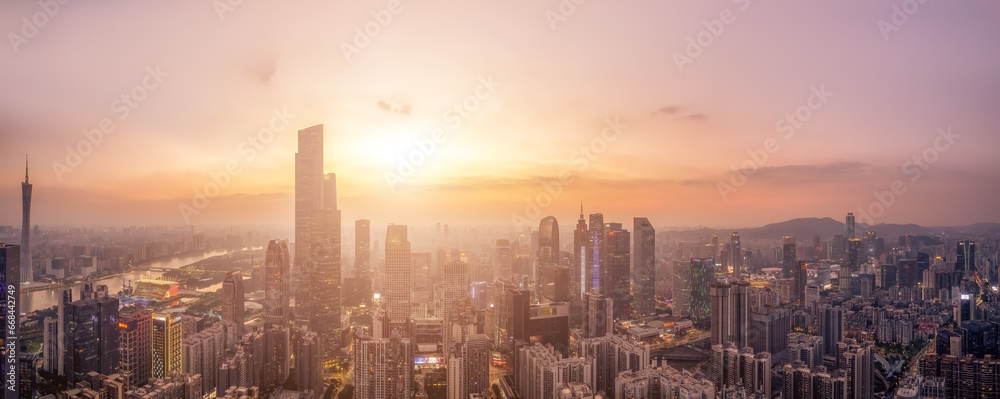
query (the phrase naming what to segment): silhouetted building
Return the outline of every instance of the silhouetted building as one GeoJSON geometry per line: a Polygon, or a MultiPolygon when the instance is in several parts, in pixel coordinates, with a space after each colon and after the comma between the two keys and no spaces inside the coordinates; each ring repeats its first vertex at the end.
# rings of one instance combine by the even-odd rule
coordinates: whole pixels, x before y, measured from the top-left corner
{"type": "MultiPolygon", "coordinates": [[[[600,290],[603,288],[601,283],[602,277],[605,272],[602,270],[604,258],[604,237],[605,239],[603,214],[597,213],[590,215],[586,256],[585,279],[586,288],[583,292],[588,292],[595,289],[600,290]]],[[[608,292],[600,292],[601,294],[610,295],[608,292]]]]}
{"type": "Polygon", "coordinates": [[[222,291],[223,289],[222,319],[238,326],[239,335],[244,331],[245,306],[245,295],[242,275],[240,271],[232,271],[227,273],[223,282],[222,291]]]}
{"type": "Polygon", "coordinates": [[[614,302],[614,316],[616,321],[631,319],[632,313],[631,272],[630,270],[631,264],[630,254],[631,236],[629,232],[622,229],[620,223],[608,223],[605,227],[604,249],[605,255],[602,264],[603,279],[601,293],[612,298],[614,302]]]}
{"type": "Polygon", "coordinates": [[[656,278],[655,230],[647,218],[634,218],[632,268],[632,274],[635,315],[642,317],[655,315],[656,305],[656,292],[655,288],[656,278]]]}
{"type": "Polygon", "coordinates": [[[322,356],[324,365],[331,365],[340,348],[342,287],[341,282],[341,210],[325,208],[313,211],[310,220],[310,229],[311,249],[307,262],[311,267],[311,277],[307,285],[310,289],[310,299],[306,314],[308,318],[310,329],[320,336],[324,352],[322,356]]]}
{"type": "MultiPolygon", "coordinates": [[[[298,131],[298,151],[295,155],[295,256],[294,260],[295,274],[294,283],[298,286],[308,280],[308,267],[304,263],[312,241],[309,237],[310,219],[314,210],[323,208],[324,177],[323,172],[324,148],[324,136],[323,125],[316,125],[298,131]]],[[[291,296],[290,290],[286,295],[291,296]]]]}
{"type": "MultiPolygon", "coordinates": [[[[3,297],[4,306],[0,306],[0,316],[5,320],[2,337],[2,344],[4,357],[2,361],[2,370],[4,381],[9,380],[8,376],[18,376],[18,351],[20,351],[20,325],[19,321],[20,313],[20,270],[22,266],[20,258],[20,247],[16,245],[7,245],[0,242],[0,291],[3,297]],[[10,323],[11,319],[15,323],[10,323]]],[[[18,394],[17,379],[14,378],[13,387],[5,383],[5,387],[14,389],[5,389],[4,398],[16,398],[18,394]]]]}
{"type": "Polygon", "coordinates": [[[976,264],[976,242],[969,240],[964,240],[957,243],[955,270],[964,272],[964,273],[969,274],[977,271],[976,264]]]}
{"type": "Polygon", "coordinates": [[[745,273],[744,264],[743,253],[740,238],[738,232],[734,232],[731,237],[730,248],[730,254],[731,260],[730,264],[732,267],[735,275],[740,276],[745,273]]]}
{"type": "Polygon", "coordinates": [[[601,337],[613,334],[614,330],[613,315],[613,300],[602,295],[594,293],[587,293],[584,297],[583,328],[582,333],[584,338],[590,338],[601,337]]]}
{"type": "Polygon", "coordinates": [[[22,191],[22,223],[20,253],[20,267],[19,280],[25,282],[30,282],[34,280],[34,268],[32,259],[30,239],[31,234],[30,215],[32,189],[33,185],[29,183],[28,170],[28,163],[26,155],[25,164],[25,180],[21,183],[22,191]]]}
{"type": "Polygon", "coordinates": [[[372,279],[371,256],[371,244],[370,220],[364,219],[355,220],[355,277],[367,285],[361,289],[363,292],[367,292],[366,298],[366,303],[370,304],[372,293],[372,279]]]}
{"type": "Polygon", "coordinates": [[[541,265],[540,271],[541,273],[540,278],[541,294],[544,298],[554,302],[568,302],[571,298],[571,294],[569,285],[571,272],[570,267],[552,264],[541,265]]]}
{"type": "Polygon", "coordinates": [[[87,373],[94,372],[106,375],[114,374],[118,369],[120,361],[120,344],[118,320],[119,299],[111,297],[97,297],[99,298],[84,299],[65,304],[65,320],[63,324],[65,331],[65,370],[68,387],[75,387],[78,381],[84,381],[87,373]]]}
{"type": "Polygon", "coordinates": [[[576,228],[574,231],[573,251],[573,269],[571,275],[571,282],[574,298],[582,298],[585,293],[589,291],[590,287],[582,282],[587,281],[586,275],[588,271],[587,267],[588,263],[586,259],[589,242],[588,228],[584,216],[583,209],[581,203],[581,211],[576,228]]]}
{"type": "Polygon", "coordinates": [[[540,222],[538,231],[539,239],[538,244],[537,265],[552,264],[560,264],[559,254],[560,250],[559,235],[559,227],[556,218],[552,216],[544,217],[540,222]]]}
{"type": "Polygon", "coordinates": [[[783,272],[784,278],[792,278],[794,273],[794,269],[798,266],[798,262],[796,260],[796,242],[794,236],[783,236],[782,261],[783,272]]]}

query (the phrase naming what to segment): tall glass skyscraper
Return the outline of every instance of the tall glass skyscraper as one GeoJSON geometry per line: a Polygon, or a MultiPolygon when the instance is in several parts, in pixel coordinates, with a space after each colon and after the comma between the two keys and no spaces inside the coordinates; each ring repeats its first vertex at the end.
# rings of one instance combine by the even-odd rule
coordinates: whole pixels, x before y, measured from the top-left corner
{"type": "Polygon", "coordinates": [[[4,385],[4,398],[17,398],[19,390],[18,383],[19,370],[18,363],[18,351],[20,350],[19,331],[20,300],[19,296],[21,263],[19,246],[0,243],[0,291],[2,295],[4,304],[0,313],[4,322],[2,348],[3,353],[2,366],[4,385]],[[8,379],[9,374],[15,376],[12,380],[8,379]]]}
{"type": "Polygon", "coordinates": [[[655,245],[655,230],[647,218],[634,218],[632,268],[632,279],[634,298],[634,307],[636,315],[641,317],[655,315],[655,296],[656,268],[655,245]]]}

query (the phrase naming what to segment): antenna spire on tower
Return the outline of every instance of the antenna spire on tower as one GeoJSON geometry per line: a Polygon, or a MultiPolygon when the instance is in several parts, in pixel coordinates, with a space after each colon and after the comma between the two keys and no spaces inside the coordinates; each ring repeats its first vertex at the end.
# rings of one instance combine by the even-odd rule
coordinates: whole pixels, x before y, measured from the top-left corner
{"type": "Polygon", "coordinates": [[[28,180],[28,156],[26,153],[25,162],[25,181],[27,184],[28,180]]]}

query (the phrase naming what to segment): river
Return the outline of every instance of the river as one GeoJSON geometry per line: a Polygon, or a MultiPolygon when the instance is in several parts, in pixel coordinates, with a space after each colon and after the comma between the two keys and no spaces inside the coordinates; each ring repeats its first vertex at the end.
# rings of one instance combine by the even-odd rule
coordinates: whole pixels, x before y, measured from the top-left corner
{"type": "MultiPolygon", "coordinates": [[[[156,260],[142,264],[142,268],[167,269],[175,269],[195,263],[205,259],[226,254],[233,251],[221,250],[213,250],[198,254],[180,255],[156,260]]],[[[31,292],[21,296],[21,313],[28,313],[42,309],[50,308],[58,304],[58,289],[31,292]]],[[[141,278],[157,277],[161,276],[163,272],[132,272],[124,274],[106,278],[93,282],[94,286],[107,285],[111,293],[116,293],[120,290],[124,282],[130,281],[134,282],[141,278]]],[[[72,286],[74,300],[78,299],[84,283],[72,286]]],[[[213,291],[220,287],[221,283],[199,290],[204,292],[213,291]]],[[[21,285],[24,289],[30,285],[21,285]]]]}

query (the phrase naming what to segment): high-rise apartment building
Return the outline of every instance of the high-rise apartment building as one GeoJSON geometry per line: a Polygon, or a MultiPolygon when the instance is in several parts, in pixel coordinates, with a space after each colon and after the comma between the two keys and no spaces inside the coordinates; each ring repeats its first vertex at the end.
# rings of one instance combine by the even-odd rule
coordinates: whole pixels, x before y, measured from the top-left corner
{"type": "Polygon", "coordinates": [[[413,355],[414,347],[409,338],[401,338],[396,334],[389,338],[359,338],[354,341],[354,365],[355,399],[408,399],[412,397],[412,386],[414,357],[413,355]]]}

